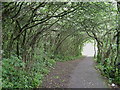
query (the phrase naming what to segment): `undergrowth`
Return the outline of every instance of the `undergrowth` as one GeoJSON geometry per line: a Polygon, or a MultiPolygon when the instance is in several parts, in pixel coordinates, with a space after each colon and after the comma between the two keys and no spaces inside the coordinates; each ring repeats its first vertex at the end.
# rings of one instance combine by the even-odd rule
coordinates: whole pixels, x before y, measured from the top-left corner
{"type": "Polygon", "coordinates": [[[21,58],[19,58],[16,56],[12,56],[9,58],[3,58],[2,61],[2,87],[5,88],[30,88],[39,87],[42,83],[42,82],[44,75],[47,75],[45,74],[49,73],[49,68],[53,66],[54,63],[55,65],[55,60],[52,59],[46,60],[46,63],[44,60],[40,60],[38,59],[35,61],[30,65],[28,64],[29,63],[24,63],[21,58]],[[30,66],[28,67],[27,67],[28,65],[30,66]]]}
{"type": "Polygon", "coordinates": [[[114,83],[118,85],[120,85],[120,73],[118,67],[110,65],[110,60],[108,59],[106,59],[106,62],[107,64],[98,63],[96,67],[97,68],[101,71],[102,75],[108,78],[108,82],[110,83],[114,83]]]}
{"type": "Polygon", "coordinates": [[[61,61],[61,62],[73,60],[77,59],[82,57],[82,55],[74,56],[67,56],[57,55],[55,59],[57,61],[61,61]]]}

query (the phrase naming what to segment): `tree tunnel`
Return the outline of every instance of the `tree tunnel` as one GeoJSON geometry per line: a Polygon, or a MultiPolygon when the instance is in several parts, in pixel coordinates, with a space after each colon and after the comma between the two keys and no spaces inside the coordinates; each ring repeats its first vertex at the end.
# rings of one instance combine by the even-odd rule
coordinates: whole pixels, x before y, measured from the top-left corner
{"type": "MultiPolygon", "coordinates": [[[[33,77],[38,74],[34,80],[40,75],[45,73],[46,67],[51,67],[51,63],[58,61],[62,61],[73,60],[77,57],[82,56],[82,54],[86,56],[92,56],[96,54],[95,58],[97,61],[99,69],[107,76],[105,77],[110,77],[112,81],[116,82],[120,85],[120,79],[118,71],[118,67],[117,65],[120,61],[120,32],[120,4],[116,7],[114,3],[110,2],[58,2],[20,2],[3,2],[2,5],[2,30],[3,28],[2,34],[3,42],[2,40],[3,57],[5,60],[5,68],[11,65],[15,72],[20,66],[20,70],[26,70],[27,74],[33,77]],[[113,70],[114,77],[109,76],[113,70]],[[14,67],[12,63],[17,63],[18,67],[16,66],[14,67]],[[96,42],[91,43],[90,40],[94,40],[96,42]],[[93,44],[96,44],[95,49],[93,44]],[[98,48],[95,50],[96,46],[98,48]],[[9,62],[6,61],[9,60],[9,62]]],[[[7,74],[4,71],[5,76],[3,81],[10,79],[3,84],[5,86],[12,78],[14,81],[14,78],[8,76],[12,71],[7,74]]],[[[8,87],[12,85],[10,81],[8,87]]],[[[34,84],[35,84],[39,81],[35,81],[34,84]]],[[[24,77],[23,75],[19,77],[24,77]]]]}

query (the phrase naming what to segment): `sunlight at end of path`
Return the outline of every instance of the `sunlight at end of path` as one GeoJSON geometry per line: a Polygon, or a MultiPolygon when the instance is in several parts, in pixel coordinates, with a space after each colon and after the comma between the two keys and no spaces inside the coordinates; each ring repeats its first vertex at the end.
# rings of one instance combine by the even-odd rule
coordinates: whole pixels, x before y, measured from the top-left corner
{"type": "MultiPolygon", "coordinates": [[[[83,46],[83,50],[82,55],[87,56],[94,56],[95,52],[94,47],[94,43],[86,43],[84,47],[83,46]]],[[[96,50],[97,52],[97,47],[96,50]]]]}

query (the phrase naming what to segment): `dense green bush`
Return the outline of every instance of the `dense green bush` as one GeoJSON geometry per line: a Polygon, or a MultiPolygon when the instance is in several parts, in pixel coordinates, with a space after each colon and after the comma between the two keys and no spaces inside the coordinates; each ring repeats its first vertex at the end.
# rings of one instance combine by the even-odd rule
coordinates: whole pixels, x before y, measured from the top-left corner
{"type": "MultiPolygon", "coordinates": [[[[42,62],[41,60],[35,61],[33,62],[31,67],[28,67],[30,68],[26,70],[26,68],[25,68],[28,63],[25,63],[21,60],[22,59],[15,56],[11,56],[10,58],[3,58],[2,61],[3,65],[2,63],[2,87],[5,88],[25,88],[40,87],[38,86],[42,84],[42,82],[43,76],[49,72],[48,67],[46,67],[46,63],[42,62]]],[[[50,68],[54,63],[55,65],[55,61],[51,59],[52,60],[45,61],[49,64],[47,64],[50,68]]]]}
{"type": "Polygon", "coordinates": [[[25,63],[21,61],[18,57],[14,56],[9,57],[11,58],[3,58],[2,61],[2,86],[5,88],[14,87],[18,88],[16,87],[21,87],[25,84],[28,83],[27,77],[28,78],[26,74],[28,74],[24,71],[25,63]]]}
{"type": "Polygon", "coordinates": [[[104,64],[104,65],[100,63],[96,66],[102,73],[102,75],[103,75],[109,79],[109,83],[115,83],[119,85],[120,85],[120,74],[119,76],[120,73],[118,68],[115,68],[115,66],[110,65],[110,60],[108,59],[106,59],[107,64],[104,64]]]}

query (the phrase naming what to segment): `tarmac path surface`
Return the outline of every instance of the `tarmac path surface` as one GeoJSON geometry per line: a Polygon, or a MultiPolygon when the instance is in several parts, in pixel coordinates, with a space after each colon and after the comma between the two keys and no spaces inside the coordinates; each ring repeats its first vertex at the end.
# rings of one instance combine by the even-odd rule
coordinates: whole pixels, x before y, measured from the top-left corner
{"type": "Polygon", "coordinates": [[[80,62],[74,70],[72,74],[71,73],[71,78],[69,82],[70,82],[68,86],[70,88],[108,88],[108,87],[105,81],[98,71],[95,69],[95,65],[94,61],[92,57],[86,57],[81,61],[80,62]]]}

